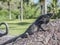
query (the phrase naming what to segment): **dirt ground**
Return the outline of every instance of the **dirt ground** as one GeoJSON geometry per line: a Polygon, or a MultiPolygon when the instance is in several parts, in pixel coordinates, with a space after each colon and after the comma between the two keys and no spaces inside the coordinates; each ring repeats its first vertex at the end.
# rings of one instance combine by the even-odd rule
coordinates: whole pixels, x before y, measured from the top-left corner
{"type": "MultiPolygon", "coordinates": [[[[46,25],[42,25],[42,26],[46,31],[45,32],[43,31],[35,32],[33,35],[29,36],[28,34],[28,38],[23,38],[25,39],[18,38],[15,42],[11,42],[11,43],[5,45],[60,45],[60,19],[55,19],[57,20],[51,21],[46,25]]],[[[1,44],[1,39],[0,42],[1,44]]],[[[2,40],[2,42],[3,42],[3,41],[2,40]]]]}

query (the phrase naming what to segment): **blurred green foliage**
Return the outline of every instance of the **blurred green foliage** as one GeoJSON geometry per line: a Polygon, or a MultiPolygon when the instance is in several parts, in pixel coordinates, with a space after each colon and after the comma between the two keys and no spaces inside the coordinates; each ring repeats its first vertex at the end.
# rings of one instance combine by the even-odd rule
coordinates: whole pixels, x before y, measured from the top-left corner
{"type": "MultiPolygon", "coordinates": [[[[28,0],[25,1],[23,0],[23,15],[24,19],[29,19],[36,18],[41,15],[41,11],[40,2],[37,4],[33,4],[35,3],[31,2],[31,0],[28,1],[28,0]],[[38,7],[39,7],[39,8],[38,9],[38,7]]],[[[21,4],[20,0],[10,0],[10,5],[11,7],[10,8],[12,20],[14,19],[18,19],[19,14],[21,17],[21,11],[20,13],[21,8],[21,4]]],[[[6,0],[0,0],[0,20],[9,20],[9,11],[7,10],[8,8],[8,1],[6,0]],[[3,1],[3,2],[2,3],[2,1],[3,1]]],[[[56,13],[54,17],[52,18],[56,18],[56,17],[60,18],[60,10],[59,12],[60,9],[58,5],[57,7],[57,2],[56,0],[54,4],[53,2],[55,1],[52,1],[51,5],[48,5],[48,11],[51,11],[49,12],[53,11],[57,12],[56,13]],[[55,8],[55,9],[54,10],[54,8],[55,8]],[[58,10],[58,8],[59,8],[59,9],[58,10]]]]}

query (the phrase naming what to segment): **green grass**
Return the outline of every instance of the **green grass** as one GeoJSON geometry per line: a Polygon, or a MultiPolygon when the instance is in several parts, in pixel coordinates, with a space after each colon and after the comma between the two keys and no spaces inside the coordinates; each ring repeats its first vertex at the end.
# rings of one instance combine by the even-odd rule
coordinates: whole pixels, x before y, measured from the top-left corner
{"type": "Polygon", "coordinates": [[[9,35],[18,35],[24,33],[29,26],[29,25],[33,23],[35,19],[26,19],[28,20],[23,20],[22,22],[18,20],[6,21],[4,22],[7,22],[9,26],[9,35]]]}

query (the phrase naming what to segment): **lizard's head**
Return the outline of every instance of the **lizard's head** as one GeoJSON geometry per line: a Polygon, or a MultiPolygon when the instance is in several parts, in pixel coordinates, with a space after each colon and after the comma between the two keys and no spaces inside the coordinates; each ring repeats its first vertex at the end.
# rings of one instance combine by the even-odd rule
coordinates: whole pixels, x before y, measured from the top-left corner
{"type": "Polygon", "coordinates": [[[53,13],[47,13],[48,16],[51,17],[53,16],[53,13]]]}

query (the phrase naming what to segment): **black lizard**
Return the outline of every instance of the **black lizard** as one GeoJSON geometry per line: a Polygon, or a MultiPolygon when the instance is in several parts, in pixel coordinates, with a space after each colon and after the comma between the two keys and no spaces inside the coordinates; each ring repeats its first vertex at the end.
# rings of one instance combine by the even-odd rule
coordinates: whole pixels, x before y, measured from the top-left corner
{"type": "Polygon", "coordinates": [[[24,33],[18,36],[11,39],[7,41],[0,45],[5,45],[12,42],[16,41],[16,39],[20,37],[21,38],[27,38],[27,36],[28,38],[27,33],[30,35],[31,35],[35,32],[40,30],[37,29],[41,28],[43,32],[45,30],[40,26],[43,24],[47,24],[48,23],[50,19],[53,14],[51,13],[47,13],[49,14],[46,14],[39,16],[37,20],[31,25],[29,27],[24,33]]]}

